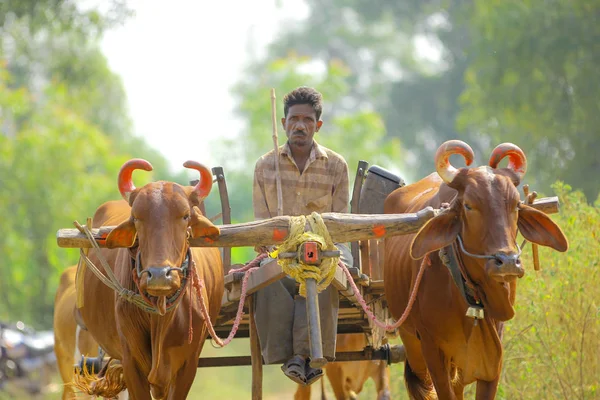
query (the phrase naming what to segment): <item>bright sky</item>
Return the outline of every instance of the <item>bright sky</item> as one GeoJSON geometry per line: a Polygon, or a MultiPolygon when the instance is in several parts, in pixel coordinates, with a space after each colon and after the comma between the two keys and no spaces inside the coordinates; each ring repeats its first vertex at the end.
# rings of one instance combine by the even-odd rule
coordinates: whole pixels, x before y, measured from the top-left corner
{"type": "Polygon", "coordinates": [[[131,0],[127,3],[135,10],[135,14],[124,26],[108,31],[101,45],[112,70],[121,76],[128,97],[130,114],[133,120],[136,134],[143,136],[151,145],[163,153],[175,170],[180,169],[185,160],[194,159],[208,166],[217,165],[220,161],[211,155],[210,142],[223,136],[234,137],[243,125],[233,117],[234,101],[229,90],[237,81],[248,59],[248,51],[252,46],[260,55],[273,38],[282,22],[290,18],[299,19],[307,17],[307,9],[303,2],[287,3],[285,7],[277,7],[281,0],[260,0],[228,2],[224,1],[160,0],[131,0]]]}

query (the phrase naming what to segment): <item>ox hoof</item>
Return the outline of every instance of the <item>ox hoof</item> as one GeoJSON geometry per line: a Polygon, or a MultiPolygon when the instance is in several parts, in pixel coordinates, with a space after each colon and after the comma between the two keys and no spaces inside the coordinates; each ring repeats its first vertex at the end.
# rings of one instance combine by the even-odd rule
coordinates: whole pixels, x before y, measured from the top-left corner
{"type": "Polygon", "coordinates": [[[391,400],[391,395],[390,391],[386,389],[387,390],[381,391],[378,395],[377,400],[391,400]]]}

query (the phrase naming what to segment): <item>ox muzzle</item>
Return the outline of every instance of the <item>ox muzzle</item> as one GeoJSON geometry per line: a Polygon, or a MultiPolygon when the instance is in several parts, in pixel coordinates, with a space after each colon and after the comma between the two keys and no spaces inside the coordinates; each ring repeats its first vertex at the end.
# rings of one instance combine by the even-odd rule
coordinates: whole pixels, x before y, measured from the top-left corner
{"type": "Polygon", "coordinates": [[[141,257],[141,252],[138,252],[135,263],[136,272],[139,283],[139,289],[147,293],[152,296],[161,297],[171,297],[179,292],[182,280],[187,277],[190,257],[190,252],[188,249],[185,259],[180,267],[166,266],[151,266],[146,268],[142,268],[141,257]]]}
{"type": "Polygon", "coordinates": [[[515,280],[524,276],[524,270],[521,263],[520,254],[512,253],[507,254],[503,253],[498,253],[493,256],[494,258],[487,261],[485,265],[486,273],[495,280],[499,282],[510,282],[515,280]]]}
{"type": "Polygon", "coordinates": [[[457,236],[458,241],[461,251],[465,254],[473,258],[486,259],[485,270],[488,275],[495,280],[502,283],[513,281],[524,276],[525,271],[524,270],[521,263],[520,256],[522,251],[520,247],[516,244],[518,252],[514,253],[499,252],[492,255],[486,255],[472,254],[465,249],[461,237],[457,236]]]}

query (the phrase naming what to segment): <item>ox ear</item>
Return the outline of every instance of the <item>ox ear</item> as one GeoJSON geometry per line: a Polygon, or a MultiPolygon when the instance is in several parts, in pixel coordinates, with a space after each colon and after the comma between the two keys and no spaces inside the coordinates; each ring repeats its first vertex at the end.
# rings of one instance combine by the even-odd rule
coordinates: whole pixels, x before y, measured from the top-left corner
{"type": "Polygon", "coordinates": [[[457,213],[450,210],[428,221],[419,231],[412,241],[410,252],[412,258],[416,260],[420,259],[430,252],[440,249],[452,243],[456,238],[461,228],[461,223],[457,213]]]}
{"type": "Polygon", "coordinates": [[[519,208],[518,227],[524,238],[533,243],[550,247],[561,252],[565,252],[568,248],[568,241],[561,229],[549,216],[542,212],[524,204],[520,204],[519,208]]]}
{"type": "Polygon", "coordinates": [[[133,220],[130,218],[113,229],[109,234],[106,239],[106,248],[128,248],[133,246],[137,236],[137,232],[133,220]]]}
{"type": "Polygon", "coordinates": [[[219,228],[214,225],[209,219],[202,215],[200,209],[194,205],[192,213],[192,220],[190,224],[191,231],[192,233],[192,237],[206,237],[213,238],[217,237],[220,233],[219,228]]]}

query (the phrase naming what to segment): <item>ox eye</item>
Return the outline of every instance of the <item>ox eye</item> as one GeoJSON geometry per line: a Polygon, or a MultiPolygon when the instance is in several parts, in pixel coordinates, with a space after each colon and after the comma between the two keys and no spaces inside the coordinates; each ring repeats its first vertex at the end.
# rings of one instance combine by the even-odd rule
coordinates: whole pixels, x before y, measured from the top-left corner
{"type": "Polygon", "coordinates": [[[465,209],[469,211],[473,210],[471,209],[473,208],[469,205],[465,203],[464,206],[465,209]]]}
{"type": "Polygon", "coordinates": [[[190,218],[190,214],[187,214],[183,216],[183,219],[184,221],[188,221],[190,218]]]}

